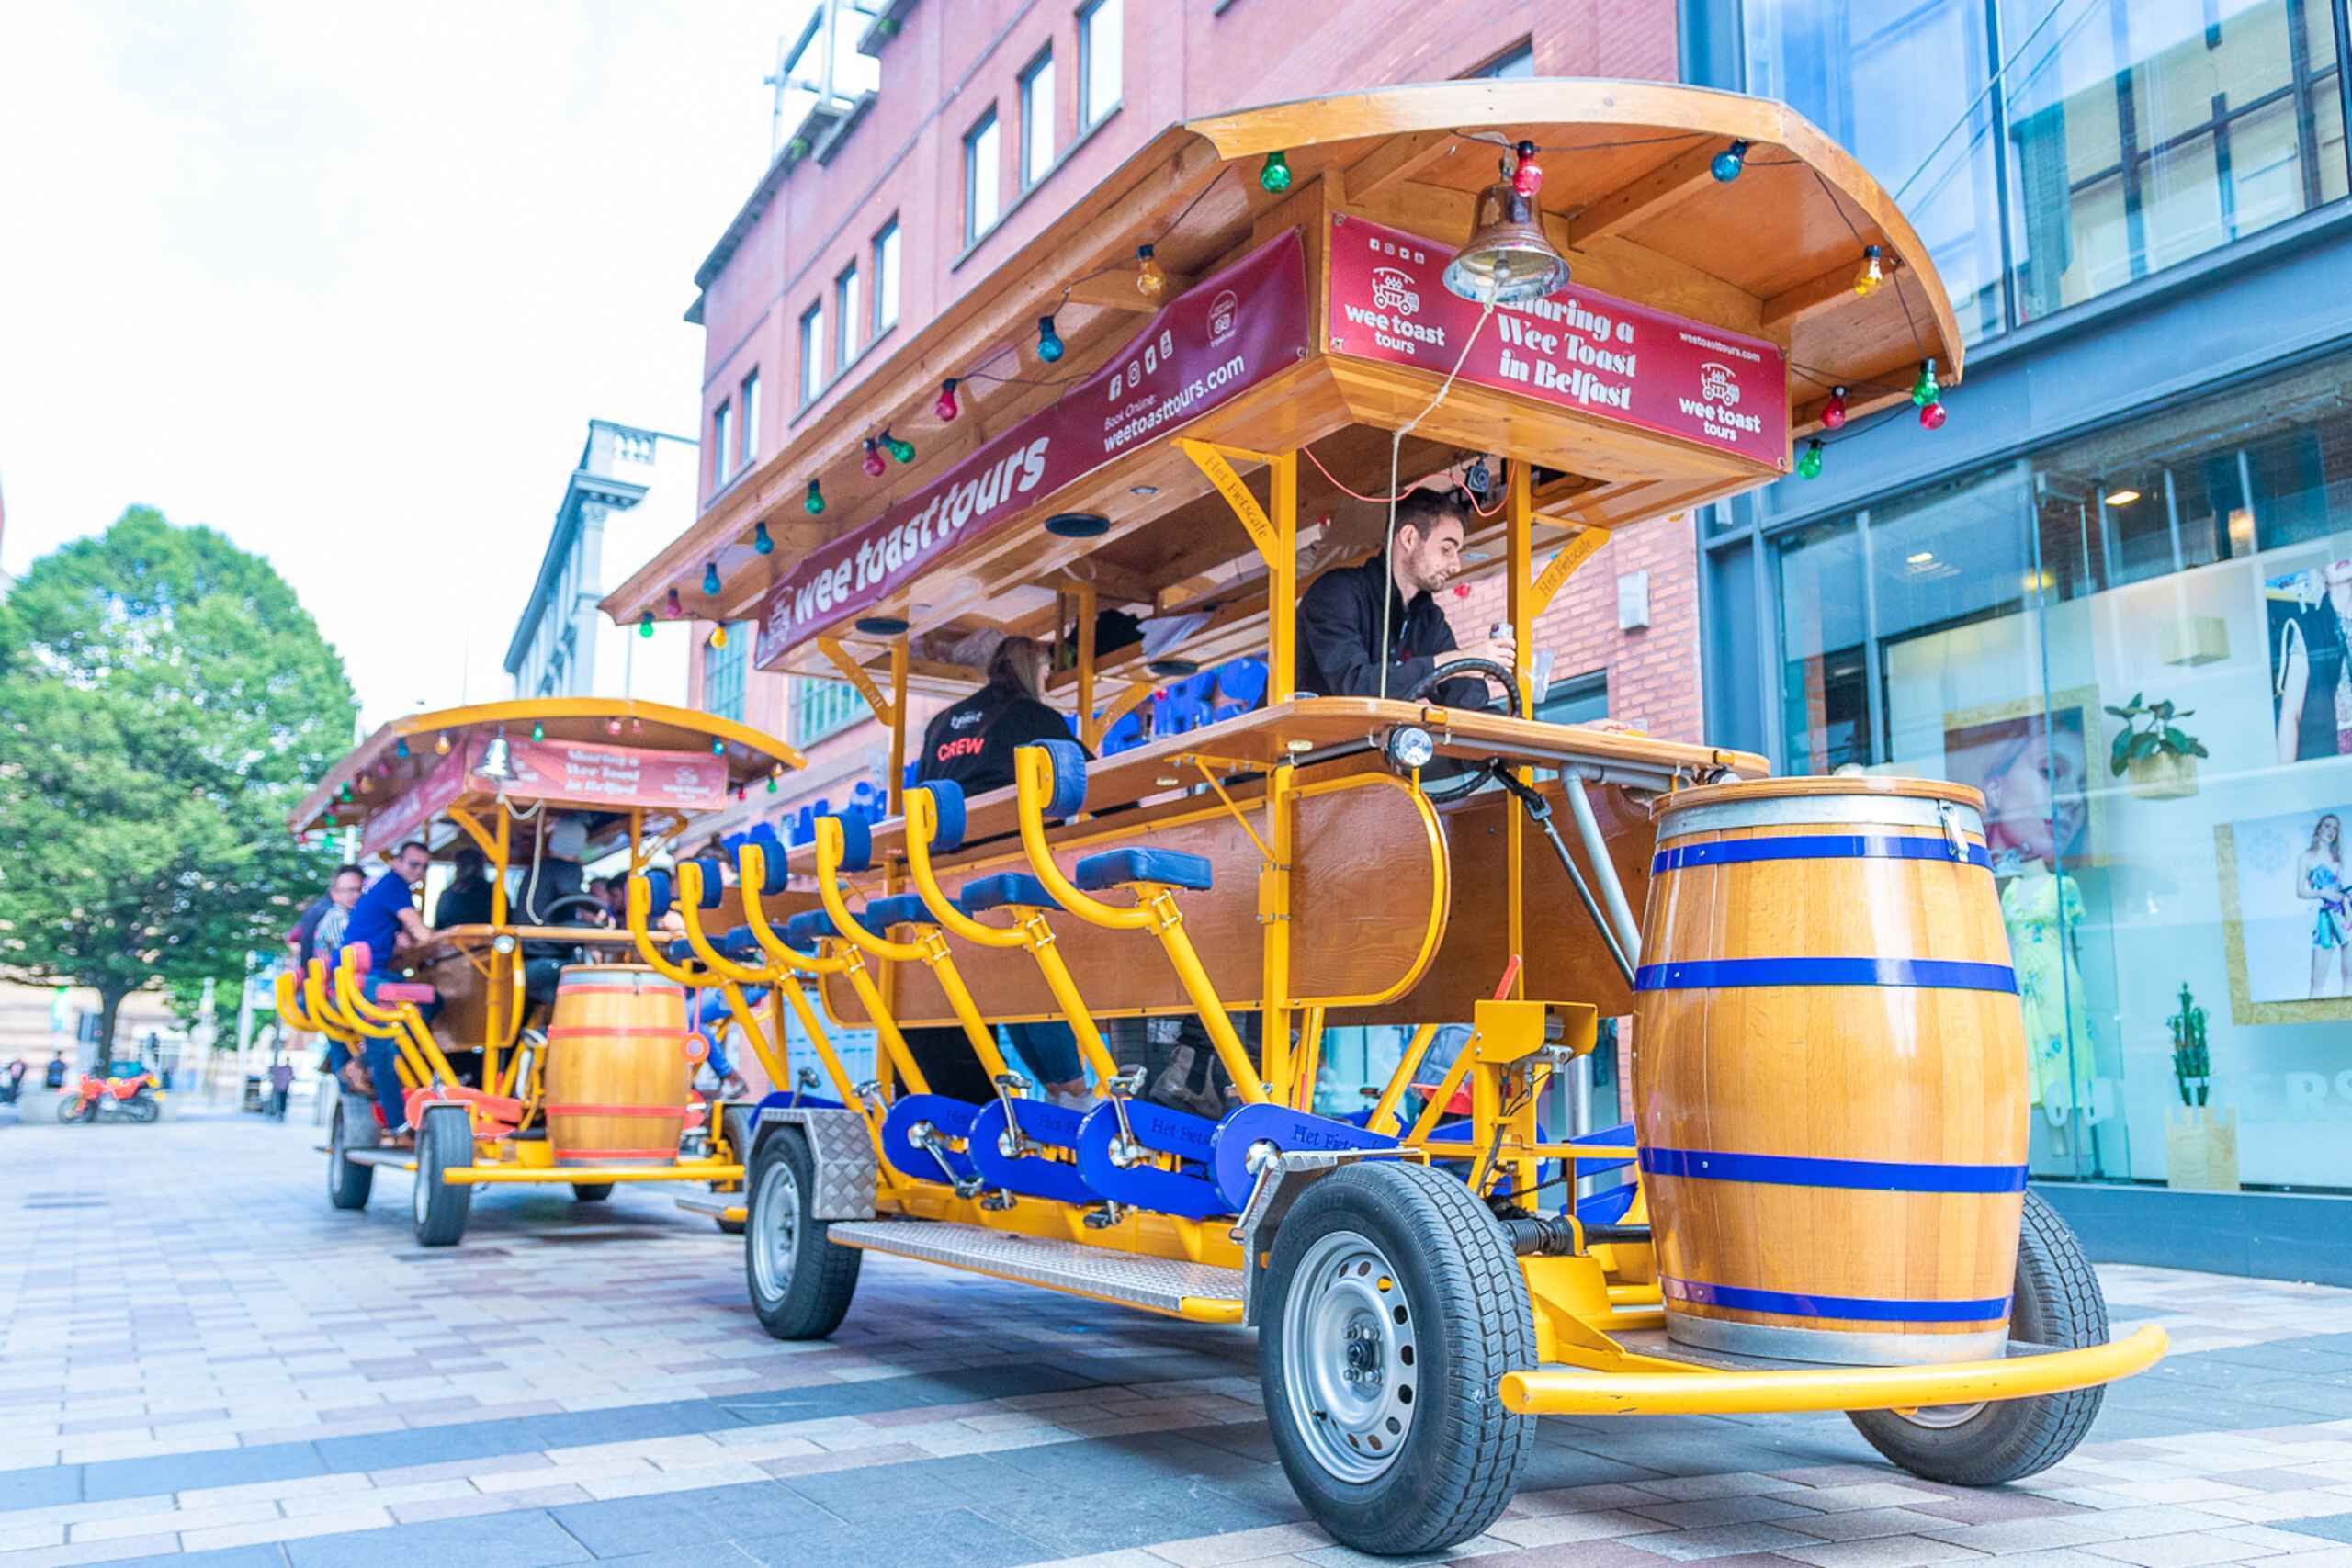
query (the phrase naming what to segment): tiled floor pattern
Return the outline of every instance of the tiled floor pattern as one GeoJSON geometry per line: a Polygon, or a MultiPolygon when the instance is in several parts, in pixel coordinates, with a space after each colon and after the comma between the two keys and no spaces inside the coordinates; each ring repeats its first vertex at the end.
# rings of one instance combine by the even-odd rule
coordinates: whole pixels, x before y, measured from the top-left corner
{"type": "MultiPolygon", "coordinates": [[[[891,1259],[869,1258],[856,1309],[832,1342],[786,1347],[763,1337],[743,1303],[740,1248],[648,1189],[584,1207],[551,1190],[484,1193],[464,1247],[424,1254],[408,1237],[406,1177],[389,1173],[367,1214],[329,1212],[311,1129],[200,1117],[151,1128],[0,1126],[0,1566],[169,1558],[177,1564],[741,1563],[974,1565],[1078,1562],[1122,1568],[1363,1562],[1306,1523],[1267,1442],[1249,1334],[1170,1323],[891,1259]]],[[[2090,1443],[2057,1471],[1994,1493],[1928,1484],[1891,1468],[1838,1416],[1547,1422],[1517,1504],[1487,1535],[1448,1554],[1492,1567],[1658,1568],[1659,1559],[1836,1568],[1896,1568],[1999,1555],[2002,1568],[2176,1568],[2293,1556],[2293,1568],[2352,1568],[2352,1292],[2122,1268],[2102,1270],[2117,1319],[2164,1322],[2177,1349],[2160,1369],[2113,1390],[2090,1443]]]]}

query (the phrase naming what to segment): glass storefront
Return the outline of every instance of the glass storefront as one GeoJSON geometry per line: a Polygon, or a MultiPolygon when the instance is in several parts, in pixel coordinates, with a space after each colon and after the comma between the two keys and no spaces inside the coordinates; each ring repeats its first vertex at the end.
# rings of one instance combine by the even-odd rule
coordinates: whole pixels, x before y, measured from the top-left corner
{"type": "Polygon", "coordinates": [[[1953,779],[1981,788],[2034,1061],[2032,1168],[2038,1176],[2352,1191],[2352,852],[2342,843],[2352,817],[2352,355],[2332,358],[1773,536],[1780,731],[1786,772],[1911,774],[1953,779]]]}
{"type": "Polygon", "coordinates": [[[1868,7],[1844,0],[1743,0],[1747,90],[1786,99],[1858,156],[1898,197],[1933,257],[1969,342],[2048,315],[2275,225],[2346,194],[2346,165],[2338,16],[2327,0],[1924,0],[1868,7]]]}

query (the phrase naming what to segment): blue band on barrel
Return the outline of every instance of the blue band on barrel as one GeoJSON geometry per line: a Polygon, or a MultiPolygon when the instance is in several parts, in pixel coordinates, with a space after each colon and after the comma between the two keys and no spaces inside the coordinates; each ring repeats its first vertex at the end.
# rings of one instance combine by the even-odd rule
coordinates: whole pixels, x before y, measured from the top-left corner
{"type": "Polygon", "coordinates": [[[1971,962],[1888,958],[1826,957],[1766,957],[1644,964],[1636,972],[1634,990],[1642,992],[1698,988],[1734,988],[1747,987],[1877,986],[1964,989],[2017,993],[2014,970],[2007,965],[1971,962]]]}
{"type": "Polygon", "coordinates": [[[1940,836],[1875,835],[1804,835],[1705,842],[1668,848],[1655,853],[1652,874],[1688,868],[1769,861],[1827,859],[1897,859],[1967,864],[1990,870],[1989,855],[1984,845],[1965,844],[1962,852],[1955,855],[1950,840],[1940,836]]]}
{"type": "Polygon", "coordinates": [[[1883,1322],[1977,1323],[2002,1320],[2009,1312],[2009,1296],[1974,1300],[1915,1300],[1845,1297],[1736,1287],[1662,1277],[1661,1290],[1668,1300],[1735,1310],[1826,1319],[1883,1322]]]}
{"type": "Polygon", "coordinates": [[[1640,1151],[1640,1166],[1645,1174],[1736,1182],[1846,1190],[1938,1193],[2008,1194],[2024,1191],[2029,1173],[2025,1165],[1912,1164],[1884,1161],[1771,1156],[1646,1146],[1640,1151]]]}

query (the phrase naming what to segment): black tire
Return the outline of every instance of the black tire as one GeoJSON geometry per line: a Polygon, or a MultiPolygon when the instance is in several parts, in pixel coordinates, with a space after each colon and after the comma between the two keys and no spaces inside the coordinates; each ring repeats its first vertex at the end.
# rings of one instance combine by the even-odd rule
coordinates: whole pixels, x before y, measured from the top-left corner
{"type": "MultiPolygon", "coordinates": [[[[2103,1385],[1981,1405],[1973,1410],[1921,1411],[1909,1417],[1891,1411],[1853,1412],[1849,1417],[1864,1438],[1892,1462],[1924,1479],[1956,1485],[1992,1486],[2030,1476],[2061,1462],[2085,1438],[2103,1402],[2103,1385]]],[[[2110,1336],[2102,1288],[2071,1228],[2040,1195],[2030,1190],[2025,1195],[2010,1333],[2015,1340],[2071,1349],[2106,1342],[2110,1336]]]]}
{"type": "Polygon", "coordinates": [[[95,1102],[70,1096],[58,1100],[55,1116],[61,1124],[72,1124],[81,1122],[94,1122],[96,1118],[95,1102]]]}
{"type": "Polygon", "coordinates": [[[1456,1177],[1416,1164],[1381,1160],[1348,1165],[1317,1180],[1295,1203],[1275,1235],[1260,1327],[1260,1367],[1273,1443],[1295,1493],[1318,1525],[1350,1548],[1386,1556],[1432,1552],[1476,1536],[1503,1513],[1535,1443],[1535,1419],[1504,1409],[1498,1390],[1503,1373],[1536,1365],[1532,1311],[1524,1278],[1502,1227],[1456,1177]],[[1313,1382],[1333,1329],[1345,1330],[1349,1390],[1313,1382]],[[1377,1393],[1357,1394],[1354,1348],[1360,1331],[1366,1338],[1365,1386],[1377,1393]],[[1360,1270],[1346,1254],[1361,1242],[1385,1269],[1360,1270]],[[1318,1414],[1333,1393],[1354,1404],[1348,1415],[1318,1414]],[[1383,1466],[1358,1480],[1340,1465],[1383,1466]],[[1384,1399],[1392,1414],[1355,1418],[1384,1399]],[[1338,1276],[1324,1283],[1336,1247],[1338,1276]]]}
{"type": "MultiPolygon", "coordinates": [[[[757,1112],[754,1107],[744,1105],[730,1105],[723,1108],[720,1122],[729,1150],[737,1163],[749,1164],[749,1154],[757,1130],[757,1112]]],[[[719,1217],[714,1222],[721,1233],[732,1235],[744,1235],[747,1223],[719,1217]]],[[[714,1190],[740,1195],[748,1190],[748,1168],[746,1180],[731,1187],[718,1186],[714,1190]]]]}
{"type": "Polygon", "coordinates": [[[608,1182],[594,1183],[571,1183],[571,1190],[576,1201],[583,1203],[597,1203],[608,1201],[614,1192],[616,1183],[608,1182]]]}
{"type": "Polygon", "coordinates": [[[461,1239],[467,1224],[473,1190],[470,1185],[449,1185],[441,1179],[444,1170],[471,1166],[474,1153],[468,1111],[463,1105],[429,1106],[417,1136],[413,1214],[415,1237],[420,1247],[452,1247],[461,1239]]]}
{"type": "Polygon", "coordinates": [[[124,1107],[131,1121],[137,1123],[153,1123],[160,1120],[161,1103],[142,1092],[125,1102],[124,1107]]]}
{"type": "Polygon", "coordinates": [[[816,1188],[813,1159],[804,1132],[797,1126],[778,1126],[760,1144],[745,1185],[748,1219],[745,1260],[747,1286],[752,1306],[763,1328],[774,1337],[787,1340],[821,1339],[840,1325],[851,1305],[862,1265],[863,1250],[830,1242],[830,1224],[809,1216],[816,1188]]]}
{"type": "Polygon", "coordinates": [[[339,1094],[332,1119],[327,1183],[331,1206],[336,1210],[354,1211],[364,1209],[371,1196],[374,1167],[345,1158],[345,1149],[354,1145],[346,1138],[346,1119],[350,1110],[339,1094]]]}

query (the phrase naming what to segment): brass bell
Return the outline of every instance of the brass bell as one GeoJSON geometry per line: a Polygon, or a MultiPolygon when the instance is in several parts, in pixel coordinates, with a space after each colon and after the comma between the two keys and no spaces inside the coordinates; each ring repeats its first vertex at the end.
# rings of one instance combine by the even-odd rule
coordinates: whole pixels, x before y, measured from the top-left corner
{"type": "Polygon", "coordinates": [[[1547,240],[1528,199],[1508,179],[1487,187],[1479,196],[1474,230],[1464,246],[1444,271],[1443,281],[1449,290],[1463,299],[1480,304],[1524,305],[1544,298],[1566,285],[1571,272],[1567,262],[1547,240]]]}

